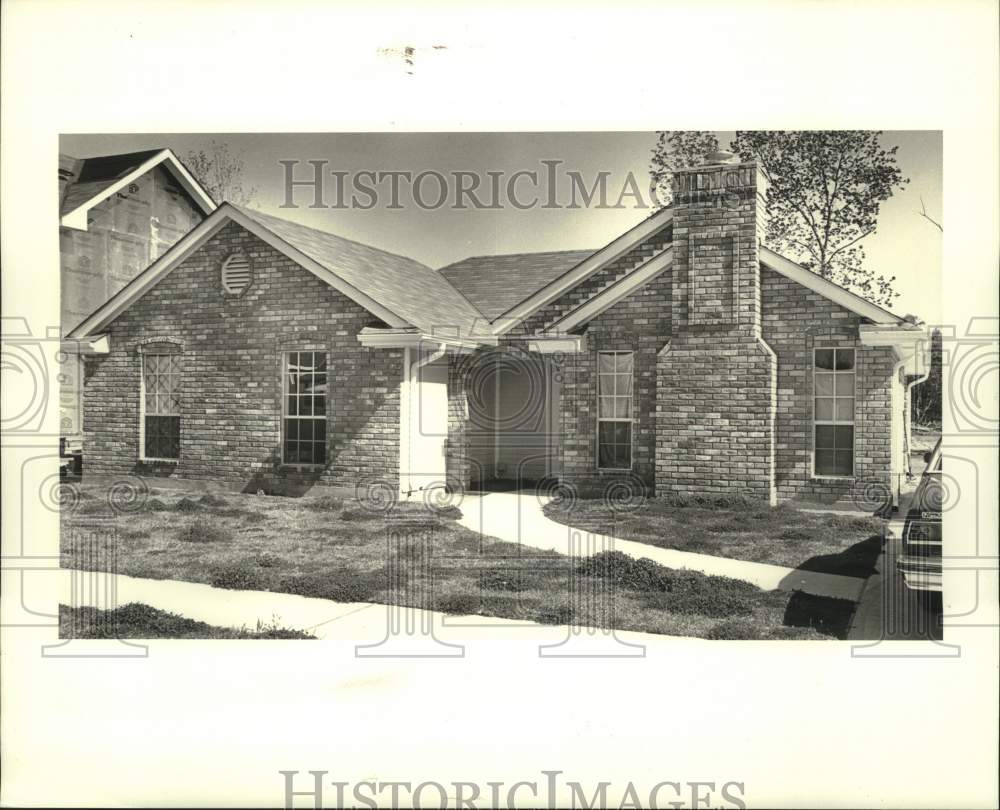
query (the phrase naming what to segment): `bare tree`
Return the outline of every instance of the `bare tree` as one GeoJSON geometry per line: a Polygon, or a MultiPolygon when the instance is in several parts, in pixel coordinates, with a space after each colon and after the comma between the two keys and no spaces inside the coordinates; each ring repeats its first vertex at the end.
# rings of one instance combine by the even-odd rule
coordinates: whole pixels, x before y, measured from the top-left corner
{"type": "Polygon", "coordinates": [[[189,151],[185,163],[213,199],[218,203],[227,201],[240,205],[252,205],[258,190],[256,186],[244,186],[243,179],[246,165],[241,153],[233,153],[225,143],[218,143],[213,139],[207,150],[189,151]]]}

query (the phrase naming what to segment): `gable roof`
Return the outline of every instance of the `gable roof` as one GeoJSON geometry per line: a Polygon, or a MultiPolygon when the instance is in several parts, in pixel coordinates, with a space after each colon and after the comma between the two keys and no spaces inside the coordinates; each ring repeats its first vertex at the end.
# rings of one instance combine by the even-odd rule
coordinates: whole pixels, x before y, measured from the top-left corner
{"type": "Polygon", "coordinates": [[[651,215],[548,283],[492,320],[494,335],[501,335],[512,329],[547,304],[612,262],[621,257],[672,222],[673,212],[671,208],[664,208],[651,215]]]}
{"type": "MultiPolygon", "coordinates": [[[[96,335],[228,222],[233,220],[396,329],[412,329],[426,335],[450,336],[487,343],[510,328],[510,313],[519,311],[521,320],[614,259],[649,237],[671,220],[660,212],[599,251],[570,251],[469,258],[436,271],[415,260],[307,226],[224,202],[217,210],[66,336],[77,339],[96,335]]],[[[767,248],[761,247],[760,263],[878,325],[900,326],[905,320],[767,248]]],[[[550,334],[566,330],[593,317],[671,267],[672,250],[668,247],[559,319],[544,331],[550,334]]]]}
{"type": "Polygon", "coordinates": [[[761,264],[808,288],[860,316],[868,319],[877,324],[896,325],[904,323],[904,319],[808,269],[765,246],[761,246],[759,259],[761,264]]]}
{"type": "Polygon", "coordinates": [[[437,272],[416,261],[328,233],[224,202],[219,208],[68,334],[68,338],[79,339],[97,334],[232,220],[240,225],[394,328],[414,328],[426,333],[472,335],[483,316],[437,272]]]}
{"type": "Polygon", "coordinates": [[[329,233],[246,208],[232,206],[263,226],[271,232],[414,326],[429,334],[458,331],[463,336],[470,335],[483,319],[481,313],[436,271],[418,261],[329,233]]]}
{"type": "Polygon", "coordinates": [[[60,205],[61,225],[82,230],[87,230],[87,211],[157,166],[162,165],[179,183],[206,215],[215,210],[217,206],[210,196],[170,149],[158,149],[115,155],[86,158],[78,161],[76,177],[66,187],[60,205]]]}
{"type": "Polygon", "coordinates": [[[488,319],[493,320],[566,272],[594,253],[592,249],[470,257],[441,268],[438,272],[488,319]]]}

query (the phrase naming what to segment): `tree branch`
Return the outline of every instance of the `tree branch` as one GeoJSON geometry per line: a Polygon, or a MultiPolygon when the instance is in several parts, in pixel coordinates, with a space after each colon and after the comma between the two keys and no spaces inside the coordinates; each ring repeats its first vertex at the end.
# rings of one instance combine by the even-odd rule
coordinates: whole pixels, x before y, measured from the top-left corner
{"type": "Polygon", "coordinates": [[[938,222],[933,219],[927,214],[926,207],[921,196],[921,205],[922,209],[919,215],[925,218],[935,226],[943,233],[943,226],[938,222]]]}

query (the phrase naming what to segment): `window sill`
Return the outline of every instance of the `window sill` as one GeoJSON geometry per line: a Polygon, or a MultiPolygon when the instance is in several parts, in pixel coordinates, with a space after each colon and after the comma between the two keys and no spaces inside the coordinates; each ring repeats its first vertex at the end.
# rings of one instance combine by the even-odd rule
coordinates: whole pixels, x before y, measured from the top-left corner
{"type": "Polygon", "coordinates": [[[823,475],[813,474],[811,477],[812,480],[844,481],[854,481],[857,477],[853,475],[842,476],[832,475],[823,475]]]}
{"type": "Polygon", "coordinates": [[[179,464],[180,459],[153,458],[149,457],[140,457],[138,462],[149,464],[171,464],[175,465],[179,464]]]}
{"type": "Polygon", "coordinates": [[[279,471],[321,471],[325,469],[327,465],[323,464],[308,464],[286,463],[279,464],[279,471]]]}

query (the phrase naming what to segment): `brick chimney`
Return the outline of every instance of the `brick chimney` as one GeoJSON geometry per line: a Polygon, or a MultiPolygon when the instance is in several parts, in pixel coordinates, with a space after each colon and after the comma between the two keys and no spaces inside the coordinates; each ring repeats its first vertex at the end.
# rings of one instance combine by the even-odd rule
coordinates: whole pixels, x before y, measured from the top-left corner
{"type": "Polygon", "coordinates": [[[766,225],[767,177],[755,161],[741,162],[728,152],[708,154],[702,166],[677,170],[674,176],[671,341],[658,360],[656,482],[659,493],[745,495],[775,503],[774,434],[777,372],[775,355],[761,338],[761,296],[759,247],[766,225]]]}

